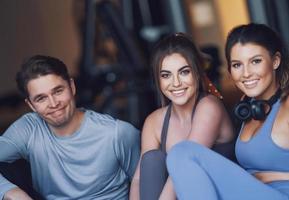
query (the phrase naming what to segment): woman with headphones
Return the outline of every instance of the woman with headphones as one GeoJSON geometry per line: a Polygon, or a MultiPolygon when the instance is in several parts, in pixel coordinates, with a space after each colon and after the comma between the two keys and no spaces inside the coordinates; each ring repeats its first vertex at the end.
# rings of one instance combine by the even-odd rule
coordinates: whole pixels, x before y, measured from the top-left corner
{"type": "Polygon", "coordinates": [[[146,119],[142,130],[141,159],[131,184],[130,199],[152,200],[165,199],[163,200],[176,199],[170,178],[167,176],[166,161],[166,153],[172,146],[181,141],[186,140],[190,134],[190,139],[209,148],[218,149],[232,141],[234,136],[232,123],[228,114],[218,95],[216,88],[212,88],[212,83],[207,86],[207,79],[202,69],[205,63],[203,56],[198,49],[189,35],[182,33],[177,33],[168,36],[161,40],[154,49],[152,63],[156,86],[162,102],[162,107],[150,114],[146,119]],[[214,95],[208,94],[213,92],[214,95]]]}
{"type": "Polygon", "coordinates": [[[172,179],[177,196],[180,200],[201,199],[215,200],[219,199],[226,200],[254,200],[258,199],[267,200],[288,200],[289,196],[289,82],[289,67],[285,47],[277,33],[265,25],[253,23],[236,27],[228,34],[225,51],[229,71],[236,86],[244,93],[244,97],[234,110],[236,117],[243,121],[236,144],[235,153],[240,166],[215,153],[209,149],[192,141],[181,142],[173,147],[168,153],[167,162],[169,174],[172,179]]]}

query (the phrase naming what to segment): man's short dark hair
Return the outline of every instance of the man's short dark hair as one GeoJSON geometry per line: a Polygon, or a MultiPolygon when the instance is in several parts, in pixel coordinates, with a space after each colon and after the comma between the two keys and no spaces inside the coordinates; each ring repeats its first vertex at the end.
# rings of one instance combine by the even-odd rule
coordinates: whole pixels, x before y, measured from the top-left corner
{"type": "Polygon", "coordinates": [[[28,98],[29,94],[27,89],[27,85],[30,80],[43,76],[51,74],[57,75],[61,77],[69,83],[70,79],[66,65],[60,60],[56,58],[48,56],[40,55],[35,55],[30,58],[23,63],[20,70],[16,75],[16,78],[17,86],[22,95],[26,98],[28,98]]]}

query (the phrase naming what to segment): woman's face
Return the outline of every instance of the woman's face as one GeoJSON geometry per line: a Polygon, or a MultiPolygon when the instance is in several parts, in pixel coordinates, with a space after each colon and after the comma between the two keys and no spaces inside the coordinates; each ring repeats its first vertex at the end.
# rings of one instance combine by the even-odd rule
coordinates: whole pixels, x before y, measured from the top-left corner
{"type": "Polygon", "coordinates": [[[191,67],[183,56],[177,53],[175,53],[165,57],[162,62],[159,76],[160,80],[160,87],[163,94],[174,103],[178,105],[183,105],[193,101],[196,90],[196,82],[193,77],[192,69],[191,67]]]}
{"type": "Polygon", "coordinates": [[[240,44],[242,43],[236,43],[231,50],[231,60],[230,64],[231,76],[237,87],[249,97],[254,97],[258,99],[269,99],[275,92],[278,86],[276,80],[276,76],[275,69],[279,68],[280,60],[280,55],[281,54],[277,53],[273,56],[271,56],[267,49],[259,45],[252,43],[240,44]]]}

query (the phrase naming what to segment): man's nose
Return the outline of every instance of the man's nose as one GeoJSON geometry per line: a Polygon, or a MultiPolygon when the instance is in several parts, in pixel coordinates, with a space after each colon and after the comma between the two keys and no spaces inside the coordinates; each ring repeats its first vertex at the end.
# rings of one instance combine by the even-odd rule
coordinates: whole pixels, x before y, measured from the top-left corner
{"type": "Polygon", "coordinates": [[[58,104],[58,102],[56,98],[52,96],[49,96],[49,105],[52,107],[56,107],[58,104]]]}

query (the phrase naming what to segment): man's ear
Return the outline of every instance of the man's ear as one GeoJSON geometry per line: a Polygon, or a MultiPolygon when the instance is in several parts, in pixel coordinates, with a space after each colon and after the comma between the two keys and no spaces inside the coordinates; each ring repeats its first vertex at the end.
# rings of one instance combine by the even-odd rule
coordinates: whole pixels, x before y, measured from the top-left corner
{"type": "Polygon", "coordinates": [[[36,110],[28,98],[27,99],[26,97],[25,102],[34,112],[36,112],[36,110]]]}
{"type": "Polygon", "coordinates": [[[275,71],[279,66],[281,62],[281,56],[280,52],[276,52],[273,58],[273,67],[275,71]]]}
{"type": "Polygon", "coordinates": [[[76,92],[76,90],[75,83],[73,78],[70,78],[70,85],[72,92],[73,96],[75,96],[76,92]]]}

